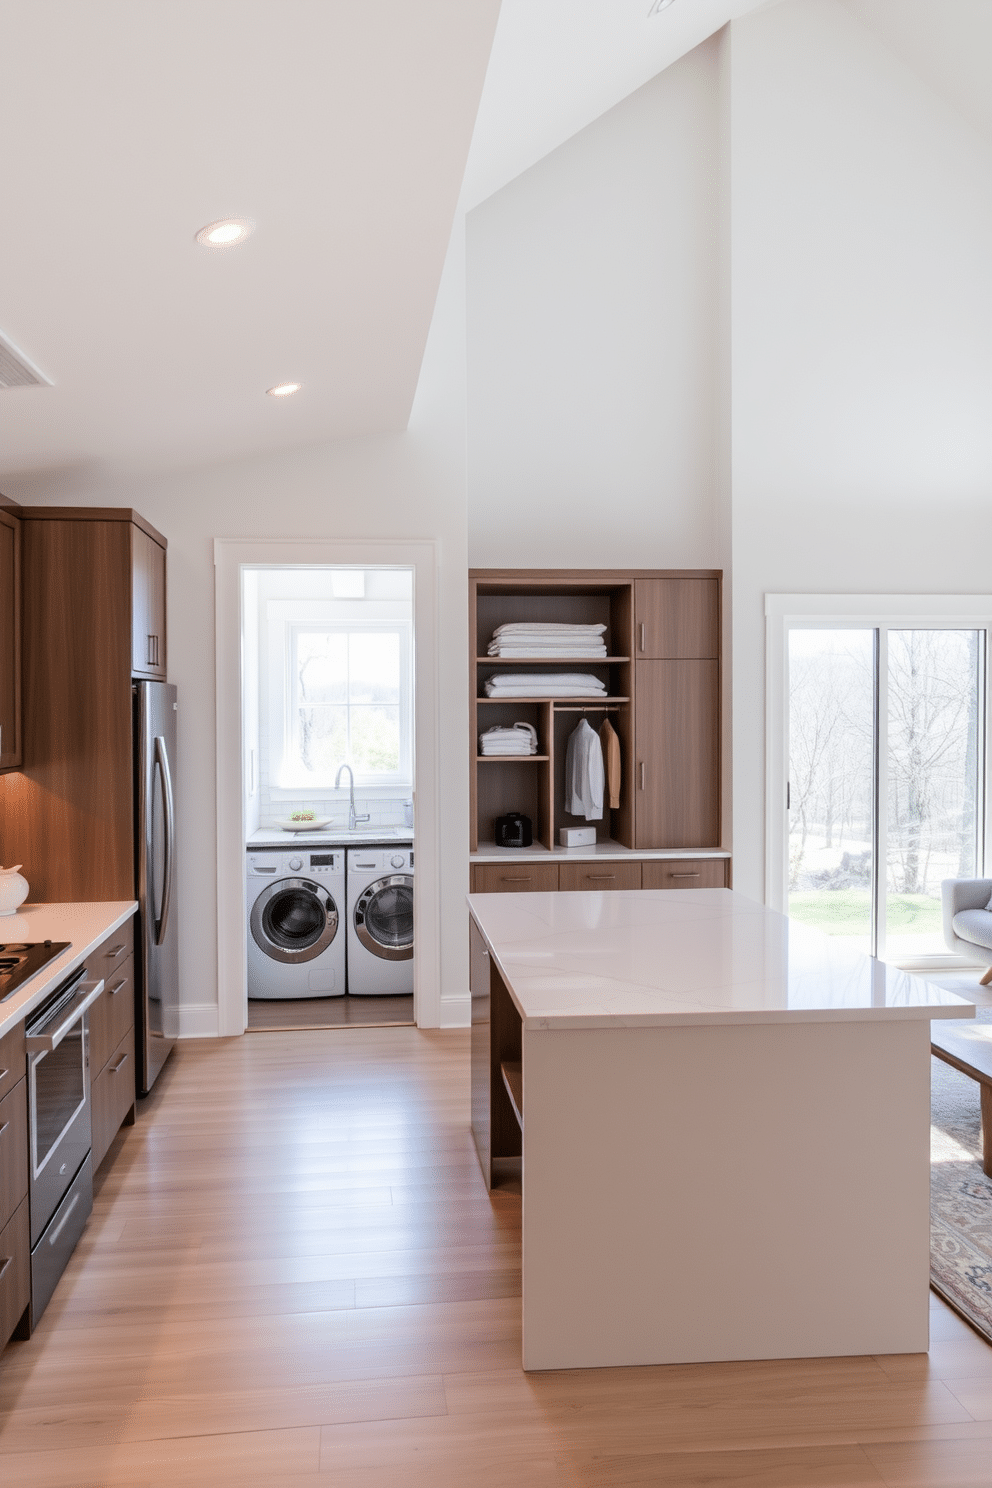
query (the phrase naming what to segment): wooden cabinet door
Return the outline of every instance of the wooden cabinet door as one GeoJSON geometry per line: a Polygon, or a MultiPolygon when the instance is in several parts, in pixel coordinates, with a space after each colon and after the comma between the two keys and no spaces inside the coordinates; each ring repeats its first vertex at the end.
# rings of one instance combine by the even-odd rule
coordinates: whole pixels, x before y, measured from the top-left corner
{"type": "Polygon", "coordinates": [[[0,1229],[5,1225],[28,1193],[28,1144],[26,1080],[22,1078],[0,1103],[0,1229]]]}
{"type": "Polygon", "coordinates": [[[636,659],[717,659],[720,654],[720,620],[719,581],[714,578],[663,578],[635,580],[634,652],[636,659]]]}
{"type": "Polygon", "coordinates": [[[166,555],[164,549],[137,525],[132,524],[132,673],[162,679],[166,678],[166,555]]]}
{"type": "Polygon", "coordinates": [[[472,864],[471,887],[472,892],[543,892],[556,891],[559,887],[558,865],[526,861],[519,864],[472,864]]]}
{"type": "Polygon", "coordinates": [[[25,1198],[0,1233],[0,1350],[4,1346],[13,1333],[28,1305],[30,1294],[30,1251],[28,1202],[25,1198]]]}
{"type": "Polygon", "coordinates": [[[560,891],[587,891],[638,890],[642,887],[641,878],[642,864],[634,862],[602,860],[570,863],[562,863],[559,867],[560,891]]]}
{"type": "Polygon", "coordinates": [[[720,858],[707,859],[672,859],[648,861],[642,864],[642,888],[647,889],[721,888],[726,886],[728,860],[720,858]]]}
{"type": "Polygon", "coordinates": [[[133,1112],[136,1096],[134,1031],[131,1027],[113,1052],[105,1067],[92,1083],[91,1090],[92,1125],[92,1159],[94,1171],[100,1165],[122,1124],[133,1112]]]}
{"type": "Polygon", "coordinates": [[[0,770],[15,768],[22,763],[21,725],[21,528],[18,519],[0,508],[0,770]]]}
{"type": "Polygon", "coordinates": [[[661,660],[636,663],[635,748],[635,848],[698,848],[719,846],[720,822],[719,662],[713,660],[661,660]]]}

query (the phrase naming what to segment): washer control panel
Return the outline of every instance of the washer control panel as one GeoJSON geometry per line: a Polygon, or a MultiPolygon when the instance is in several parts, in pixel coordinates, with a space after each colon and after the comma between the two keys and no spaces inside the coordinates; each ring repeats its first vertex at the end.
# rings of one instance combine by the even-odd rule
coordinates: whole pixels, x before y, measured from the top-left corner
{"type": "Polygon", "coordinates": [[[266,851],[248,852],[247,865],[249,877],[272,879],[303,874],[318,881],[332,877],[342,878],[345,870],[345,854],[343,850],[334,851],[328,850],[306,852],[298,850],[290,852],[277,851],[266,851]]]}

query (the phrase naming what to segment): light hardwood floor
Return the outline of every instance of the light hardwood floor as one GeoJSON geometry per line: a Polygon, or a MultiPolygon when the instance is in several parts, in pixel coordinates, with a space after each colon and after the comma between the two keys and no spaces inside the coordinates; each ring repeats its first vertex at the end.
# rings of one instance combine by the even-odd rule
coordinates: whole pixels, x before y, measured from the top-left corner
{"type": "Polygon", "coordinates": [[[624,1485],[753,1485],[758,1488],[992,1484],[992,1350],[935,1299],[930,1355],[525,1374],[519,1368],[519,1196],[486,1193],[468,1132],[468,1035],[395,1028],[255,1037],[180,1045],[102,1182],[91,1224],[34,1339],[10,1346],[0,1359],[0,1482],[7,1488],[102,1488],[106,1485],[243,1485],[252,1488],[620,1488],[624,1485]]]}

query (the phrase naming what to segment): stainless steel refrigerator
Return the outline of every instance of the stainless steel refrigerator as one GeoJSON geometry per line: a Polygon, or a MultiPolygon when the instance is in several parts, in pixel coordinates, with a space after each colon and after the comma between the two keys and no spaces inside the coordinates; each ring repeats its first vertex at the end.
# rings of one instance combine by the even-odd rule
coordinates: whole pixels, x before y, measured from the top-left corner
{"type": "Polygon", "coordinates": [[[177,726],[177,688],[170,684],[153,681],[137,681],[132,684],[136,827],[136,881],[140,943],[135,949],[140,981],[137,991],[135,1036],[138,1094],[147,1095],[178,1036],[179,984],[178,929],[175,887],[176,851],[174,784],[177,726]]]}

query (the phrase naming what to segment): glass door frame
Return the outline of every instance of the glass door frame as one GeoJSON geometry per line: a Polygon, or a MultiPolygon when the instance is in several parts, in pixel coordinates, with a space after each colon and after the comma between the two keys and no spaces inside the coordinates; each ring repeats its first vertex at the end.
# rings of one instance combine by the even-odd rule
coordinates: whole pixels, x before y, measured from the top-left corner
{"type": "MultiPolygon", "coordinates": [[[[883,700],[887,697],[888,630],[980,630],[985,632],[983,689],[977,812],[981,826],[977,835],[978,875],[983,875],[992,858],[987,786],[992,777],[992,728],[988,725],[992,694],[992,604],[991,596],[770,594],[765,595],[766,639],[766,784],[765,903],[787,914],[789,873],[789,632],[793,629],[869,629],[876,632],[876,699],[875,814],[876,847],[872,891],[872,943],[876,956],[885,957],[884,926],[877,922],[881,890],[876,880],[886,874],[888,839],[888,793],[879,769],[886,756],[888,719],[883,700]]],[[[948,951],[945,956],[926,956],[927,967],[965,965],[964,960],[948,951]]]]}

